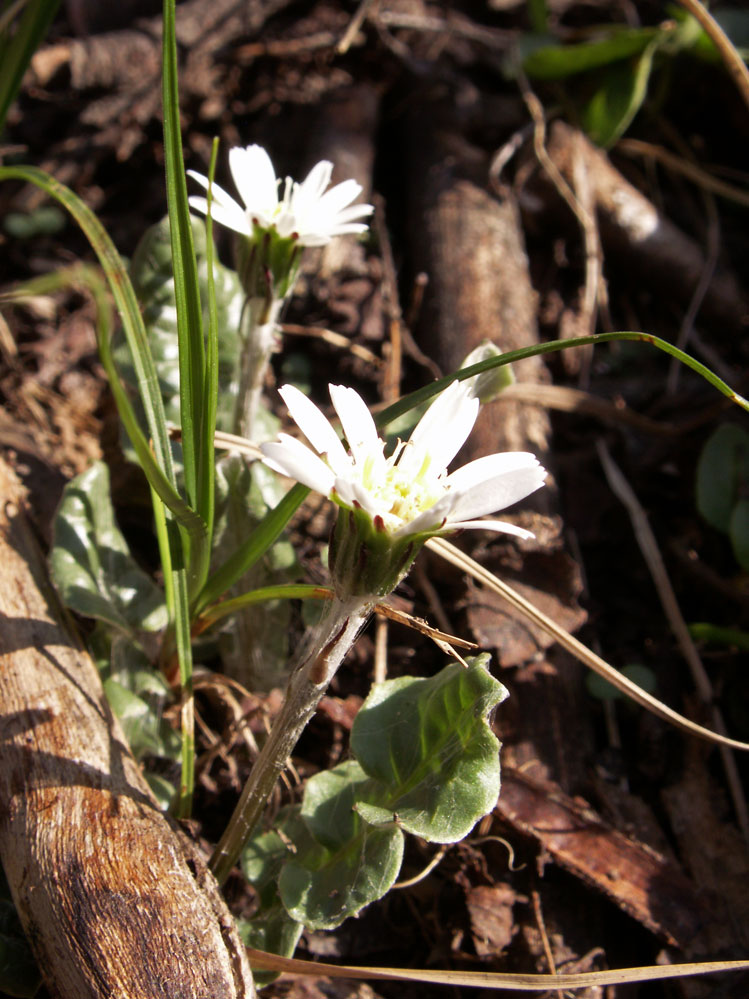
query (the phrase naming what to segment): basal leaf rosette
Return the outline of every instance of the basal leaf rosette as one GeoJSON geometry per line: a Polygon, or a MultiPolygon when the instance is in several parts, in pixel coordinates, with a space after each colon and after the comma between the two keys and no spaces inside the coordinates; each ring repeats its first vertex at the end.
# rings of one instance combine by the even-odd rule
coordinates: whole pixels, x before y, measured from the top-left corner
{"type": "Polygon", "coordinates": [[[339,597],[366,594],[381,597],[394,589],[427,539],[462,529],[484,529],[513,534],[526,539],[531,533],[505,521],[478,518],[510,506],[541,487],[547,473],[531,453],[509,452],[483,456],[448,474],[448,466],[468,437],[478,415],[479,401],[468,387],[456,381],[435,400],[418,423],[408,441],[400,441],[388,457],[369,409],[354,389],[330,384],[330,398],[342,425],[346,448],[325,415],[299,390],[287,384],[280,391],[290,413],[311,446],[283,433],[277,441],[261,445],[267,465],[328,497],[340,507],[331,547],[330,568],[339,597]]]}
{"type": "Polygon", "coordinates": [[[284,812],[277,818],[276,831],[255,834],[243,853],[243,869],[260,896],[262,917],[276,934],[280,925],[291,935],[294,923],[317,929],[333,929],[388,892],[399,875],[406,831],[435,843],[452,843],[464,838],[482,817],[495,807],[500,787],[499,743],[487,718],[508,692],[487,670],[488,655],[469,660],[468,668],[453,663],[432,678],[401,677],[376,685],[361,707],[353,726],[351,748],[356,757],[308,779],[301,808],[284,812]],[[274,890],[275,883],[290,926],[285,923],[274,890]]]}

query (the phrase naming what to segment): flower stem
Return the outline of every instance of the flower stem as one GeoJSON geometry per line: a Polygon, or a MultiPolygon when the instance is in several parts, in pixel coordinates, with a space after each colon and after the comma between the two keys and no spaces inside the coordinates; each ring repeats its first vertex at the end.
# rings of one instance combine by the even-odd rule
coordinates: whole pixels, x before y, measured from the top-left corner
{"type": "Polygon", "coordinates": [[[233,814],[210,861],[210,866],[220,885],[224,883],[261,816],[266,803],[302,732],[313,715],[333,676],[372,612],[375,601],[371,596],[344,599],[334,598],[320,623],[309,640],[303,643],[298,663],[289,683],[285,702],[256,761],[233,814]]]}
{"type": "Polygon", "coordinates": [[[264,381],[269,362],[276,345],[276,322],[283,300],[251,299],[247,304],[243,321],[242,338],[243,346],[240,371],[240,381],[235,410],[235,433],[252,441],[256,430],[256,418],[261,398],[264,381]]]}

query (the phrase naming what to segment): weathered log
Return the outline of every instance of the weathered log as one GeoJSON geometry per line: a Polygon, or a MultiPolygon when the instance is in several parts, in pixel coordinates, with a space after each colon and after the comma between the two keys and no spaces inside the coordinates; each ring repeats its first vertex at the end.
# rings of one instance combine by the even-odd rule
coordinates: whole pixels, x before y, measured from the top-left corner
{"type": "MultiPolygon", "coordinates": [[[[464,140],[453,108],[439,103],[425,107],[407,131],[410,196],[409,230],[416,264],[429,278],[421,327],[421,347],[447,371],[455,370],[468,352],[487,338],[506,351],[538,342],[537,301],[530,279],[518,209],[510,191],[501,199],[487,190],[488,160],[484,153],[464,140]]],[[[506,759],[518,765],[533,759],[542,775],[559,781],[566,790],[579,786],[591,732],[578,721],[585,717],[580,666],[555,651],[553,662],[543,653],[551,641],[514,616],[501,599],[473,589],[466,594],[468,621],[477,642],[494,650],[501,667],[525,665],[512,679],[512,696],[501,712],[506,759]],[[577,734],[573,747],[562,738],[574,717],[577,734]]],[[[580,589],[579,570],[563,550],[556,492],[551,477],[547,486],[524,503],[516,521],[536,534],[536,542],[508,546],[502,537],[492,541],[465,539],[466,545],[481,543],[480,562],[499,574],[568,630],[575,630],[586,617],[576,602],[580,589]]],[[[551,467],[550,425],[545,409],[501,398],[485,408],[461,456],[462,461],[502,450],[533,451],[547,468],[551,467]]],[[[519,383],[547,383],[549,376],[540,356],[513,365],[519,383]]]]}
{"type": "Polygon", "coordinates": [[[159,811],[105,699],[96,667],[68,626],[54,594],[24,511],[21,487],[8,465],[0,458],[0,494],[5,498],[0,514],[0,612],[4,622],[0,638],[0,854],[16,907],[51,994],[60,999],[250,999],[254,994],[250,969],[232,918],[197,847],[159,811]]]}

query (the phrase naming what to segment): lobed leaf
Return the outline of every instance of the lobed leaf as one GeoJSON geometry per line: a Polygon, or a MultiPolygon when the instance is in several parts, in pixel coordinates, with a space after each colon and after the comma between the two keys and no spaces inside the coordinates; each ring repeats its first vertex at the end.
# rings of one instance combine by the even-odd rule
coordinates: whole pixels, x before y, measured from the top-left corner
{"type": "Polygon", "coordinates": [[[355,761],[349,761],[331,770],[320,773],[308,781],[301,813],[308,829],[294,841],[295,855],[283,865],[279,881],[280,896],[289,915],[306,926],[319,929],[331,929],[384,895],[393,884],[401,867],[404,843],[403,833],[394,822],[378,828],[368,824],[353,810],[357,799],[376,792],[373,783],[355,761]]]}
{"type": "Polygon", "coordinates": [[[385,807],[403,829],[433,842],[449,843],[459,841],[496,803],[500,789],[499,743],[486,720],[489,711],[507,697],[507,690],[486,670],[487,654],[469,660],[469,669],[453,663],[431,678],[400,677],[375,686],[359,711],[352,728],[351,747],[364,771],[388,787],[387,799],[358,802],[357,811],[368,820],[382,821],[385,807]]]}

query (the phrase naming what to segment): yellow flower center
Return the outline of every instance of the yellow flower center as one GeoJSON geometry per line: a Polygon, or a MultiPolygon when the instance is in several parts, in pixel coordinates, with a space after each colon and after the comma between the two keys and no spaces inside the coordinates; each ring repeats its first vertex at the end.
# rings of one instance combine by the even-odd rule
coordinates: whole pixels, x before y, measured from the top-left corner
{"type": "Polygon", "coordinates": [[[383,460],[382,451],[370,452],[359,466],[360,472],[360,482],[376,502],[387,528],[396,528],[415,519],[418,515],[430,508],[444,495],[445,487],[439,473],[432,469],[432,458],[425,452],[417,472],[408,474],[401,470],[398,461],[407,445],[400,443],[391,457],[383,460]]]}

